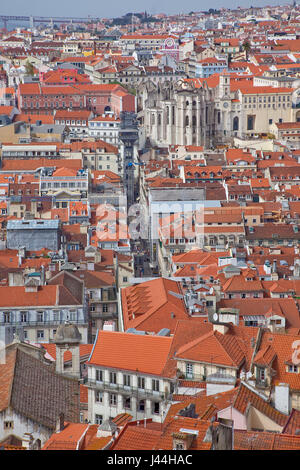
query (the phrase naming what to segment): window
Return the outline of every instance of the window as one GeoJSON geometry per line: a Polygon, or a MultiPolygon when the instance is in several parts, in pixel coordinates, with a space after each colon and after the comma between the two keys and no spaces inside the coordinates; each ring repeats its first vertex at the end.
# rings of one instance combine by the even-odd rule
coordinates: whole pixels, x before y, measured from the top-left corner
{"type": "Polygon", "coordinates": [[[27,312],[21,312],[20,315],[20,321],[23,322],[27,322],[27,312]]]}
{"type": "Polygon", "coordinates": [[[193,378],[193,364],[191,363],[187,363],[186,366],[186,374],[187,378],[193,378]]]}
{"type": "Polygon", "coordinates": [[[144,400],[140,400],[138,404],[138,411],[145,411],[145,402],[144,400]]]}
{"type": "Polygon", "coordinates": [[[153,379],[152,382],[152,390],[158,392],[159,392],[159,380],[153,379]]]}
{"type": "Polygon", "coordinates": [[[37,312],[37,322],[43,322],[43,312],[37,312]]]}
{"type": "Polygon", "coordinates": [[[117,376],[116,372],[110,372],[110,384],[116,384],[117,382],[117,376]]]}
{"type": "Polygon", "coordinates": [[[95,394],[95,401],[98,403],[102,403],[103,401],[103,392],[99,391],[96,391],[95,394]]]}
{"type": "Polygon", "coordinates": [[[103,380],[103,371],[98,369],[96,369],[96,381],[102,382],[103,380]]]}
{"type": "Polygon", "coordinates": [[[221,375],[226,375],[226,368],[221,367],[217,367],[217,373],[221,375]]]}
{"type": "Polygon", "coordinates": [[[13,429],[14,427],[14,422],[12,421],[4,421],[4,429],[13,429]]]}
{"type": "Polygon", "coordinates": [[[108,304],[103,304],[103,310],[101,310],[105,313],[109,312],[108,311],[108,304]]]}
{"type": "Polygon", "coordinates": [[[264,382],[265,378],[265,369],[263,368],[258,368],[257,371],[257,377],[260,382],[264,382]]]}
{"type": "Polygon", "coordinates": [[[160,404],[159,402],[155,402],[154,401],[152,410],[153,414],[159,414],[160,410],[160,404]]]}
{"type": "Polygon", "coordinates": [[[254,116],[248,116],[247,119],[247,130],[253,130],[254,128],[254,116]]]}
{"type": "Polygon", "coordinates": [[[10,312],[5,312],[3,315],[4,321],[3,319],[4,323],[9,323],[10,321],[10,312]]]}
{"type": "Polygon", "coordinates": [[[124,374],[123,377],[123,382],[124,386],[126,386],[130,387],[131,383],[131,376],[129,375],[124,374]]]}
{"type": "Polygon", "coordinates": [[[112,406],[116,406],[117,404],[117,395],[115,394],[110,394],[109,397],[110,405],[112,406]]]}
{"type": "Polygon", "coordinates": [[[182,443],[176,443],[175,446],[174,450],[185,450],[184,444],[182,443]]]}
{"type": "Polygon", "coordinates": [[[131,409],[131,398],[129,397],[125,397],[124,400],[124,408],[127,409],[131,409]]]}
{"type": "Polygon", "coordinates": [[[101,415],[95,414],[95,424],[101,425],[103,421],[103,416],[101,415]]]}
{"type": "Polygon", "coordinates": [[[37,330],[37,339],[44,339],[44,330],[37,330]]]}
{"type": "Polygon", "coordinates": [[[237,116],[236,116],[233,121],[233,131],[238,131],[239,127],[239,120],[237,116]]]}
{"type": "Polygon", "coordinates": [[[143,389],[145,389],[145,378],[141,377],[138,377],[138,388],[143,389]]]}
{"type": "Polygon", "coordinates": [[[289,365],[288,368],[288,372],[298,373],[296,372],[298,372],[298,368],[297,365],[289,365]]]}

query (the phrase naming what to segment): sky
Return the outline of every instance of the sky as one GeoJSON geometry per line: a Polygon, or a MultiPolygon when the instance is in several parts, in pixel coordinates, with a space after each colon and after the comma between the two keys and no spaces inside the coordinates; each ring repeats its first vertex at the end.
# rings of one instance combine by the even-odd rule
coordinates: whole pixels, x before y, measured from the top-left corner
{"type": "Polygon", "coordinates": [[[106,17],[109,18],[121,16],[129,12],[137,12],[146,11],[153,14],[164,13],[168,14],[179,13],[188,13],[191,11],[202,11],[211,8],[217,9],[221,7],[230,8],[243,7],[287,4],[293,2],[284,0],[214,0],[210,2],[203,0],[164,0],[115,0],[111,1],[97,0],[50,0],[10,0],[2,3],[0,7],[0,15],[66,16],[73,17],[84,17],[93,16],[102,18],[106,17]]]}

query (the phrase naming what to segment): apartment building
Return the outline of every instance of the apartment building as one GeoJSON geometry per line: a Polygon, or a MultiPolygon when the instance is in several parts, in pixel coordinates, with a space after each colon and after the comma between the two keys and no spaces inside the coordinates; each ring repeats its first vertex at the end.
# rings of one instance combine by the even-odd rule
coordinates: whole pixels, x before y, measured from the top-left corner
{"type": "Polygon", "coordinates": [[[154,422],[162,422],[169,406],[169,400],[174,388],[174,381],[168,376],[167,365],[173,338],[155,335],[142,335],[129,333],[98,331],[94,347],[88,362],[88,414],[90,422],[98,424],[121,413],[129,413],[136,419],[152,418],[154,422]]]}
{"type": "Polygon", "coordinates": [[[87,330],[87,315],[84,302],[82,282],[72,278],[72,284],[75,285],[78,292],[74,292],[74,287],[68,288],[64,285],[60,285],[54,284],[55,278],[52,285],[39,285],[32,277],[22,286],[0,287],[0,296],[1,300],[0,305],[0,323],[2,327],[10,327],[14,333],[19,331],[25,340],[34,343],[48,343],[53,341],[58,326],[68,320],[77,325],[82,338],[83,343],[88,343],[87,330]]]}

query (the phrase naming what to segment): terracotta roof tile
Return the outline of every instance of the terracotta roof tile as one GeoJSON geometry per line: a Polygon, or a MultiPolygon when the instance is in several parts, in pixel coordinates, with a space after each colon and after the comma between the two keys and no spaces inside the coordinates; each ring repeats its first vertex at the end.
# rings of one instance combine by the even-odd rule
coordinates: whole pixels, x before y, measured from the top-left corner
{"type": "Polygon", "coordinates": [[[102,366],[120,369],[137,371],[155,375],[161,375],[168,359],[172,342],[172,337],[163,337],[151,335],[138,335],[130,333],[99,331],[97,337],[90,359],[87,362],[87,364],[102,366]]]}

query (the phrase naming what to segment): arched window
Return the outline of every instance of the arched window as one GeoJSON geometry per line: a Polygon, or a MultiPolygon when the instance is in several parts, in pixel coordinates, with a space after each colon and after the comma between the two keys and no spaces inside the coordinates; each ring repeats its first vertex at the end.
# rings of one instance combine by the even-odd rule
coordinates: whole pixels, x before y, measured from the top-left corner
{"type": "Polygon", "coordinates": [[[111,107],[110,106],[106,106],[104,109],[104,112],[110,112],[111,111],[111,107]]]}
{"type": "Polygon", "coordinates": [[[175,125],[175,106],[172,106],[172,125],[175,125]]]}
{"type": "Polygon", "coordinates": [[[158,124],[160,127],[161,123],[161,114],[158,114],[158,124]]]}
{"type": "Polygon", "coordinates": [[[195,127],[197,124],[197,120],[196,116],[193,116],[192,121],[193,126],[195,127]]]}
{"type": "Polygon", "coordinates": [[[247,130],[253,130],[254,128],[254,116],[249,115],[247,119],[247,130]]]}
{"type": "Polygon", "coordinates": [[[185,126],[189,126],[189,116],[186,116],[185,121],[185,126]]]}
{"type": "Polygon", "coordinates": [[[167,105],[166,110],[166,116],[167,120],[166,118],[167,122],[167,124],[168,126],[170,122],[168,121],[170,121],[169,116],[169,108],[167,105]]]}
{"type": "Polygon", "coordinates": [[[238,131],[239,129],[239,119],[236,115],[236,117],[234,117],[233,122],[233,131],[238,131]]]}

